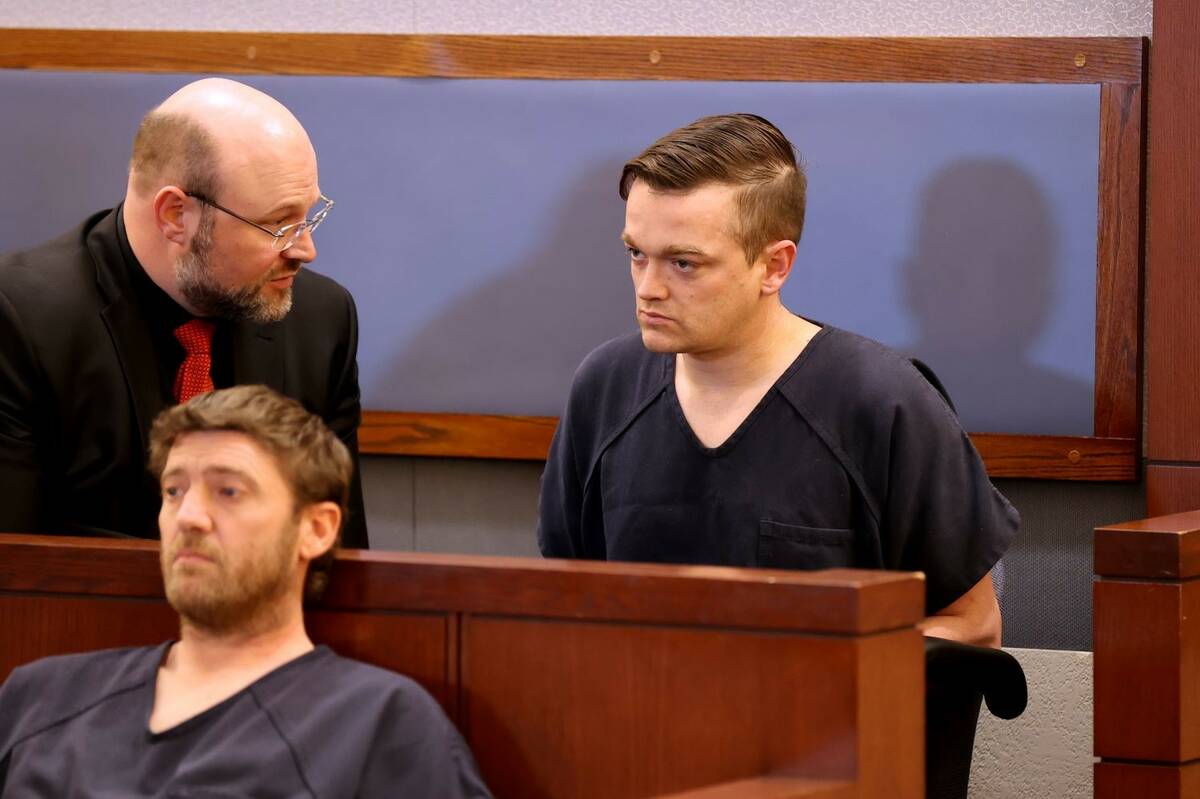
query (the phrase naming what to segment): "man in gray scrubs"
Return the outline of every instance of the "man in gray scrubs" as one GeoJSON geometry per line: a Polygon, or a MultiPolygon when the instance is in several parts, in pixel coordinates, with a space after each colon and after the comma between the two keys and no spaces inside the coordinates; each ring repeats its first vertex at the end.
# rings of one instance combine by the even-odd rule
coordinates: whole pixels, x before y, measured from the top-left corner
{"type": "Polygon", "coordinates": [[[79,795],[137,797],[189,796],[296,797],[489,797],[466,745],[435,701],[418,684],[397,674],[339,656],[308,639],[302,612],[302,596],[322,590],[344,517],[353,467],[348,449],[317,416],[263,386],[242,386],[201,395],[160,415],[151,430],[150,465],[161,486],[161,563],[167,599],[181,617],[180,640],[155,646],[49,658],[17,669],[0,690],[0,794],[6,798],[79,795]]]}

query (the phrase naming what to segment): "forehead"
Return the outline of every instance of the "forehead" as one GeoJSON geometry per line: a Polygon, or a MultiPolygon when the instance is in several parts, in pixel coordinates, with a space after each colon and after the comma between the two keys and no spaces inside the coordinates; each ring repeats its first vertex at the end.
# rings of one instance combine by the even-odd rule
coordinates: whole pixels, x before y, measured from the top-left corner
{"type": "Polygon", "coordinates": [[[639,242],[643,239],[686,235],[690,238],[717,239],[731,239],[737,227],[736,188],[725,184],[707,184],[689,191],[655,191],[640,180],[631,187],[626,204],[626,235],[639,242]]]}
{"type": "Polygon", "coordinates": [[[165,471],[177,470],[191,472],[201,472],[211,469],[216,469],[242,472],[262,483],[283,482],[283,477],[275,457],[253,437],[236,431],[204,431],[184,433],[178,437],[168,453],[165,471]]]}
{"type": "Polygon", "coordinates": [[[305,210],[317,201],[319,192],[317,163],[314,151],[306,137],[292,136],[278,136],[235,142],[226,147],[222,161],[222,181],[231,202],[236,202],[250,212],[263,212],[283,204],[293,204],[305,210]]]}

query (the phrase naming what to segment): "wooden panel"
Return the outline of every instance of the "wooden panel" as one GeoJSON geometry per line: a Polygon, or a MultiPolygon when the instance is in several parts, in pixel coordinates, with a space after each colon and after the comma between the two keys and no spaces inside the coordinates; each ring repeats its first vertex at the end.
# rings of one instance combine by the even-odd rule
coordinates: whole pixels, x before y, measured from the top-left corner
{"type": "MultiPolygon", "coordinates": [[[[922,795],[921,719],[922,643],[912,624],[921,617],[923,582],[916,576],[845,570],[813,574],[624,564],[588,564],[447,556],[407,558],[357,551],[343,554],[333,570],[337,598],[308,612],[312,637],[350,656],[409,673],[433,691],[463,728],[498,796],[636,796],[709,786],[717,796],[808,797],[891,796],[916,799],[922,795]],[[905,617],[898,630],[870,635],[788,632],[809,614],[832,616],[851,626],[905,617]],[[456,617],[463,607],[492,606],[499,615],[456,617]],[[795,605],[772,607],[767,596],[785,596],[795,605]],[[431,596],[445,605],[425,614],[431,596]],[[624,616],[644,617],[652,623],[622,622],[624,616]],[[413,590],[395,588],[396,581],[414,584],[413,590]]],[[[50,654],[112,646],[153,644],[175,636],[176,616],[155,591],[156,542],[0,535],[0,669],[50,654]],[[34,582],[36,590],[13,590],[34,582]]]]}
{"type": "Polygon", "coordinates": [[[1101,580],[1094,584],[1094,754],[1107,759],[1150,761],[1174,763],[1200,758],[1200,668],[1200,582],[1164,583],[1101,580]]]}
{"type": "MultiPolygon", "coordinates": [[[[658,627],[640,627],[469,617],[463,622],[463,732],[478,755],[482,773],[499,796],[529,796],[521,786],[541,785],[545,796],[600,797],[639,797],[729,781],[787,768],[815,778],[852,778],[857,771],[858,705],[852,680],[859,662],[855,642],[825,637],[799,637],[658,627]],[[499,709],[516,705],[526,710],[520,719],[503,714],[499,709]],[[796,685],[795,674],[805,674],[803,685],[796,685]]],[[[919,778],[916,783],[890,782],[888,795],[915,799],[923,793],[919,778]]],[[[910,695],[920,696],[919,682],[906,680],[898,677],[910,695]]]]}
{"type": "Polygon", "coordinates": [[[1147,364],[1147,457],[1152,460],[1200,462],[1200,404],[1193,388],[1200,380],[1200,280],[1200,219],[1196,212],[1196,188],[1200,181],[1200,50],[1195,44],[1200,33],[1200,5],[1193,0],[1155,0],[1153,27],[1154,46],[1150,52],[1153,83],[1148,125],[1148,206],[1152,215],[1148,223],[1146,360],[1147,364]]]}
{"type": "MultiPolygon", "coordinates": [[[[0,593],[0,629],[5,643],[0,649],[0,683],[14,667],[40,657],[112,647],[154,645],[178,636],[178,617],[164,600],[0,593]]],[[[308,616],[309,629],[315,642],[327,644],[343,655],[358,658],[412,677],[426,687],[448,710],[456,688],[447,658],[446,619],[434,615],[356,614],[321,611],[308,616]]]]}
{"type": "Polygon", "coordinates": [[[837,780],[816,780],[794,777],[760,777],[746,779],[662,796],[658,799],[858,799],[861,795],[853,783],[837,780]]]}
{"type": "MultiPolygon", "coordinates": [[[[521,460],[546,460],[557,421],[557,417],[543,417],[418,413],[365,412],[360,430],[360,450],[369,455],[429,456],[521,460]]],[[[1057,436],[1036,436],[977,433],[971,437],[993,478],[1019,477],[1045,479],[1104,481],[1131,481],[1137,478],[1137,440],[1133,438],[1104,438],[1057,436]]]]}
{"type": "Polygon", "coordinates": [[[0,682],[6,679],[13,668],[45,656],[116,647],[154,645],[178,636],[178,617],[165,602],[135,599],[32,595],[0,593],[0,629],[3,643],[0,647],[0,682]]]}
{"type": "Polygon", "coordinates": [[[457,695],[457,663],[452,661],[449,637],[451,622],[445,615],[430,614],[378,613],[354,613],[324,610],[315,610],[306,614],[307,629],[314,642],[328,645],[340,655],[364,661],[411,677],[426,688],[453,717],[457,695]]]}
{"type": "Polygon", "coordinates": [[[1143,43],[1137,38],[866,38],[482,36],[436,35],[314,34],[100,30],[0,29],[0,68],[115,70],[147,72],[207,72],[503,78],[566,78],[918,82],[1047,82],[1060,83],[1139,82],[1143,43]]]}
{"type": "Polygon", "coordinates": [[[1094,571],[1097,575],[1159,579],[1182,579],[1200,577],[1200,512],[1193,511],[1179,514],[1096,528],[1094,544],[1094,571]]]}
{"type": "MultiPolygon", "coordinates": [[[[338,553],[327,593],[316,607],[327,609],[388,610],[531,614],[562,618],[586,617],[616,621],[743,626],[752,628],[853,634],[897,629],[914,624],[923,617],[924,580],[917,574],[846,569],[810,572],[706,566],[682,567],[659,565],[347,550],[338,553]],[[612,591],[615,580],[626,590],[612,591]]],[[[35,590],[59,592],[129,592],[136,596],[157,585],[150,595],[161,596],[156,542],[0,534],[0,590],[35,590]],[[121,575],[120,581],[98,575],[98,571],[121,575]],[[97,558],[103,558],[105,569],[96,569],[97,558]]]]}
{"type": "Polygon", "coordinates": [[[328,592],[321,604],[326,607],[360,606],[435,610],[448,608],[475,613],[533,614],[555,618],[589,618],[648,623],[726,625],[749,628],[854,634],[891,630],[911,625],[924,616],[924,581],[917,576],[900,573],[844,569],[810,572],[706,566],[684,567],[657,565],[407,553],[369,553],[353,550],[342,552],[328,592]],[[614,575],[619,575],[627,590],[611,591],[614,575]]]}
{"type": "MultiPolygon", "coordinates": [[[[896,786],[912,786],[916,796],[924,796],[925,769],[925,672],[924,638],[914,630],[859,639],[856,644],[861,666],[858,673],[859,782],[862,797],[894,797],[896,786]]],[[[905,789],[899,795],[909,795],[905,789]]]]}
{"type": "Polygon", "coordinates": [[[1184,465],[1149,464],[1146,468],[1146,511],[1148,516],[1155,517],[1200,509],[1200,466],[1184,465]]]}
{"type": "Polygon", "coordinates": [[[1135,439],[1140,436],[1139,391],[1141,340],[1141,264],[1143,245],[1142,211],[1143,207],[1142,181],[1144,162],[1141,133],[1144,105],[1140,84],[1105,84],[1101,91],[1097,263],[1097,293],[1094,436],[1135,439]]]}
{"type": "Polygon", "coordinates": [[[127,597],[162,598],[164,593],[158,556],[158,541],[99,539],[34,535],[0,534],[0,590],[17,591],[48,591],[58,593],[81,593],[127,597]],[[121,552],[120,557],[106,557],[106,553],[121,552]],[[96,563],[103,558],[104,568],[98,570],[96,563]]]}
{"type": "Polygon", "coordinates": [[[546,460],[558,419],[554,417],[546,417],[366,411],[363,415],[359,436],[360,451],[372,454],[481,458],[513,460],[546,460]]]}
{"type": "Polygon", "coordinates": [[[1094,799],[1128,799],[1133,796],[1139,799],[1195,799],[1200,796],[1200,764],[1162,766],[1100,762],[1094,766],[1094,799]]]}
{"type": "Polygon", "coordinates": [[[1057,436],[1027,436],[974,433],[971,437],[987,468],[989,475],[994,478],[1015,477],[1042,479],[1105,481],[1131,481],[1137,478],[1137,440],[1057,436]]]}

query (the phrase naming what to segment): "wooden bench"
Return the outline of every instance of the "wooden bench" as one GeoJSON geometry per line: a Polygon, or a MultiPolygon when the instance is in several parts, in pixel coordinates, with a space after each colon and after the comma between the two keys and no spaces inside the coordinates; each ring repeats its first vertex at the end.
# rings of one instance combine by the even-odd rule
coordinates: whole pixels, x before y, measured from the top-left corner
{"type": "MultiPolygon", "coordinates": [[[[849,570],[798,572],[348,551],[340,553],[327,596],[307,613],[311,635],[340,653],[413,676],[438,699],[472,746],[485,779],[499,797],[638,797],[670,794],[691,797],[880,797],[918,799],[923,795],[923,642],[914,625],[922,617],[924,585],[921,575],[849,570]]],[[[158,642],[177,635],[177,618],[163,598],[156,542],[0,535],[0,678],[22,663],[51,654],[158,642]]]]}

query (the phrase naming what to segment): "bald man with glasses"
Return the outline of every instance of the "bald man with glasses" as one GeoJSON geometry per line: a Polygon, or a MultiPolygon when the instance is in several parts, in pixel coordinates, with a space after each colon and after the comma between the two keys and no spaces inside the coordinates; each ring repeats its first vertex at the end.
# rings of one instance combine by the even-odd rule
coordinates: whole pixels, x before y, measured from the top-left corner
{"type": "Polygon", "coordinates": [[[354,455],[355,471],[343,540],[346,547],[368,546],[356,457],[360,402],[357,374],[357,315],[351,295],[336,282],[303,268],[317,257],[313,235],[335,205],[320,189],[315,152],[304,128],[285,106],[254,88],[226,79],[204,79],[184,86],[144,117],[135,138],[124,203],[91,216],[81,226],[46,244],[0,259],[0,531],[157,537],[158,494],[144,466],[149,425],[162,409],[214,388],[261,383],[295,399],[326,422],[354,455]]]}

